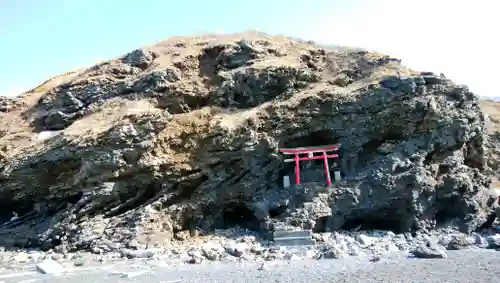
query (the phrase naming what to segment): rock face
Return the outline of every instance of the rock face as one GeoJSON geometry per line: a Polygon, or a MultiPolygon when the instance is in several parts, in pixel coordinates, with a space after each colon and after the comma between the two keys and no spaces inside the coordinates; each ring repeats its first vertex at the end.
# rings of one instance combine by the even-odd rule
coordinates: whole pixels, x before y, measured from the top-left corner
{"type": "Polygon", "coordinates": [[[2,244],[55,246],[65,245],[72,249],[113,242],[153,243],[167,241],[178,231],[192,229],[197,226],[206,231],[236,224],[253,228],[285,224],[322,230],[353,229],[359,226],[404,232],[419,229],[432,229],[437,224],[456,224],[466,231],[472,231],[484,223],[494,207],[484,150],[486,135],[484,116],[477,97],[464,87],[431,73],[418,73],[403,67],[397,59],[360,50],[327,48],[282,37],[274,37],[258,33],[211,37],[174,38],[89,68],[71,80],[53,88],[20,114],[36,132],[59,131],[49,139],[14,146],[1,160],[0,213],[6,222],[14,211],[19,217],[0,225],[2,244]],[[339,164],[345,177],[340,184],[330,187],[313,184],[283,189],[281,184],[282,176],[293,174],[293,169],[285,166],[279,147],[313,146],[340,143],[343,151],[339,164]]]}

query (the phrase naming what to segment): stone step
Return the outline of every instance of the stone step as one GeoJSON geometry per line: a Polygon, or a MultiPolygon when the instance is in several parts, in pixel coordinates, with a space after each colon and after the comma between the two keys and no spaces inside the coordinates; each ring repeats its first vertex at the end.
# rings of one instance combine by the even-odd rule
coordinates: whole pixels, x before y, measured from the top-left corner
{"type": "Polygon", "coordinates": [[[315,245],[315,240],[306,238],[301,238],[295,237],[297,238],[281,238],[274,240],[273,246],[308,246],[315,245]]]}
{"type": "Polygon", "coordinates": [[[310,230],[276,230],[278,231],[274,231],[273,236],[274,239],[281,238],[290,238],[288,237],[297,238],[312,238],[312,231],[310,230]]]}

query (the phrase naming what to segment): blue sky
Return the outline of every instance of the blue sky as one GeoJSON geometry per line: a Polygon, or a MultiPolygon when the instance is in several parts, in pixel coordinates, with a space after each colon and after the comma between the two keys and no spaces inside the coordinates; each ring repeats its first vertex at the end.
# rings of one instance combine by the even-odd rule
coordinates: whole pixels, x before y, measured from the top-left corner
{"type": "Polygon", "coordinates": [[[310,39],[330,44],[357,46],[382,51],[403,59],[404,63],[414,68],[442,72],[461,83],[469,84],[472,90],[484,95],[497,95],[495,82],[497,78],[495,63],[499,67],[498,40],[491,34],[498,33],[494,26],[500,26],[499,17],[493,13],[500,8],[495,0],[443,0],[439,1],[423,0],[418,1],[404,0],[260,0],[247,1],[149,0],[134,1],[122,0],[0,0],[0,94],[13,95],[33,87],[54,75],[91,65],[98,61],[113,58],[139,47],[176,35],[188,35],[209,32],[222,32],[229,33],[253,29],[275,34],[282,34],[310,39]]]}

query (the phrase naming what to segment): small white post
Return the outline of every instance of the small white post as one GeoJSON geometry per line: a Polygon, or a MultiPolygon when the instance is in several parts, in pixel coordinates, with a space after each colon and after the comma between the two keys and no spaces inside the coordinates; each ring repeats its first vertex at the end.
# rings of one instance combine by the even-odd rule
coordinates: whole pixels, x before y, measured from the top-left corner
{"type": "Polygon", "coordinates": [[[334,176],[335,182],[340,182],[341,180],[341,175],[340,171],[334,171],[334,176]]]}
{"type": "Polygon", "coordinates": [[[288,175],[284,176],[283,177],[283,187],[286,188],[290,187],[290,179],[288,175]]]}

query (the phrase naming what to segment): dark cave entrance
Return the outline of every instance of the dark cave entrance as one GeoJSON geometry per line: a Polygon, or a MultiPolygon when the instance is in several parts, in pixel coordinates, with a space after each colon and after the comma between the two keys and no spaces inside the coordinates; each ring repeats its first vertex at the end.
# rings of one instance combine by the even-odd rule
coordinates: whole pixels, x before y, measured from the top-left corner
{"type": "Polygon", "coordinates": [[[445,227],[449,225],[457,218],[455,214],[450,213],[450,212],[443,209],[441,209],[436,212],[435,217],[436,222],[436,226],[440,227],[441,226],[445,227]]]}
{"type": "Polygon", "coordinates": [[[269,211],[269,216],[272,218],[277,218],[284,214],[288,211],[288,206],[286,205],[282,205],[280,206],[279,206],[270,210],[269,211]]]}
{"type": "Polygon", "coordinates": [[[35,210],[35,204],[39,203],[41,200],[27,199],[23,200],[13,201],[11,196],[6,195],[3,197],[10,197],[0,202],[0,224],[8,222],[12,219],[15,214],[17,215],[17,222],[22,225],[24,217],[37,216],[52,216],[56,213],[62,209],[68,204],[76,204],[82,197],[83,193],[80,192],[61,199],[51,200],[52,201],[43,202],[43,205],[40,209],[42,210],[35,210]]]}
{"type": "Polygon", "coordinates": [[[238,226],[242,228],[254,231],[260,231],[260,221],[256,217],[253,211],[244,203],[237,202],[233,202],[224,205],[223,207],[219,209],[220,212],[216,214],[214,221],[214,225],[211,229],[226,229],[238,226]]]}
{"type": "Polygon", "coordinates": [[[374,230],[391,231],[397,234],[402,233],[415,231],[417,227],[415,226],[414,215],[409,205],[411,205],[405,201],[396,201],[388,207],[379,209],[370,213],[355,213],[345,218],[344,224],[340,229],[349,231],[356,230],[374,230]]]}
{"type": "Polygon", "coordinates": [[[315,227],[314,225],[313,229],[312,229],[314,233],[321,233],[329,231],[327,230],[328,222],[330,218],[330,216],[326,216],[316,219],[315,227]]]}
{"type": "Polygon", "coordinates": [[[466,217],[460,209],[463,205],[462,200],[457,196],[453,196],[445,198],[438,198],[439,205],[436,209],[435,214],[436,227],[445,227],[453,224],[457,220],[466,217]]]}
{"type": "Polygon", "coordinates": [[[33,211],[33,201],[10,201],[6,201],[0,202],[0,224],[10,221],[13,217],[15,212],[19,218],[33,211]]]}
{"type": "Polygon", "coordinates": [[[412,226],[409,230],[407,226],[408,225],[404,225],[403,220],[399,219],[385,217],[369,216],[371,217],[366,217],[352,218],[347,220],[341,228],[341,230],[351,231],[356,230],[374,230],[391,231],[397,234],[401,233],[410,232],[414,229],[412,226]]]}
{"type": "Polygon", "coordinates": [[[327,145],[334,144],[338,143],[339,138],[333,131],[329,130],[319,130],[303,136],[291,139],[292,140],[287,141],[284,147],[290,148],[297,147],[301,147],[322,146],[327,145]]]}

